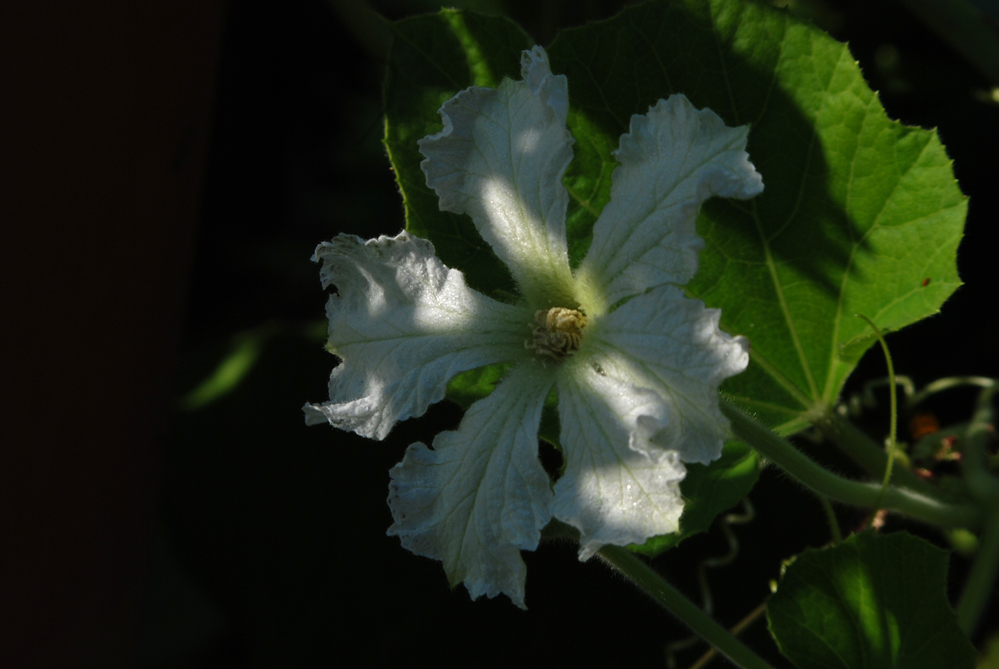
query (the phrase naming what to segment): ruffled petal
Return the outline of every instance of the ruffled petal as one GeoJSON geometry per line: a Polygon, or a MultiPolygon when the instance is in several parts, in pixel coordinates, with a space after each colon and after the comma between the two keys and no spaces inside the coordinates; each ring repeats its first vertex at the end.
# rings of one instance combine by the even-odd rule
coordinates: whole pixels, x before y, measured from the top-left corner
{"type": "Polygon", "coordinates": [[[762,178],[749,161],[746,146],[749,127],[728,128],[719,116],[709,109],[696,110],[685,96],[677,94],[651,107],[647,115],[632,115],[630,132],[622,136],[616,156],[620,164],[613,172],[611,198],[595,225],[591,247],[580,269],[580,275],[603,289],[608,307],[625,297],[664,283],[685,284],[695,275],[698,265],[698,253],[703,244],[695,229],[697,213],[702,202],[713,195],[746,199],[763,191],[762,178]]]}
{"type": "Polygon", "coordinates": [[[630,300],[611,313],[603,317],[587,331],[588,342],[593,348],[591,360],[609,376],[620,381],[656,391],[669,406],[669,421],[653,440],[664,448],[677,451],[683,462],[709,463],[721,455],[723,443],[729,434],[729,423],[719,410],[718,387],[723,380],[745,370],[749,360],[749,342],[745,337],[728,335],[719,329],[720,310],[706,308],[702,302],[684,297],[681,288],[665,285],[630,300]]]}
{"type": "Polygon", "coordinates": [[[522,54],[522,81],[504,80],[497,89],[471,87],[444,103],[439,112],[444,126],[441,132],[418,141],[425,159],[421,164],[429,186],[439,195],[441,210],[469,214],[482,237],[491,245],[498,257],[506,263],[525,296],[535,309],[555,305],[548,303],[570,296],[572,283],[566,248],[565,218],[568,195],[560,180],[572,157],[573,140],[564,125],[568,106],[566,77],[551,75],[545,51],[539,46],[522,54]]]}
{"type": "Polygon", "coordinates": [[[317,248],[313,260],[322,262],[321,276],[324,287],[335,285],[339,292],[328,300],[329,338],[328,349],[343,360],[332,372],[329,384],[330,402],[304,406],[307,424],[329,421],[333,426],[382,440],[397,421],[424,414],[429,405],[443,399],[448,381],[458,373],[484,365],[526,357],[523,343],[531,313],[486,297],[466,287],[462,273],[446,267],[435,257],[432,243],[403,232],[394,238],[385,236],[366,241],[351,235],[341,235],[317,248]]]}
{"type": "Polygon", "coordinates": [[[531,361],[514,368],[489,396],[472,405],[456,431],[442,433],[435,438],[432,451],[420,442],[409,446],[403,461],[390,471],[389,503],[395,522],[387,532],[400,537],[403,546],[419,555],[442,560],[452,587],[463,580],[472,598],[505,594],[519,607],[524,608],[525,566],[518,551],[536,549],[541,530],[551,518],[550,505],[552,495],[548,476],[538,460],[538,430],[543,403],[553,383],[552,373],[531,361]]]}
{"type": "Polygon", "coordinates": [[[581,531],[579,558],[585,561],[604,544],[624,545],[645,542],[649,537],[676,532],[683,507],[679,484],[686,472],[675,451],[664,449],[650,440],[669,421],[669,411],[659,395],[653,391],[625,383],[608,376],[580,355],[567,362],[560,371],[558,384],[561,443],[567,463],[565,472],[556,484],[552,510],[555,517],[581,531]]]}

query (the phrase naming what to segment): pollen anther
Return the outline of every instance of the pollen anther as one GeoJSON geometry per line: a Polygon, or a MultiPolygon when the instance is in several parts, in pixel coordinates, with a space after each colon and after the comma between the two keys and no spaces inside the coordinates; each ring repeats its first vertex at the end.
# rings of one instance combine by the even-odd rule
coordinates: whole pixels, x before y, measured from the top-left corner
{"type": "Polygon", "coordinates": [[[533,350],[540,356],[545,356],[557,360],[561,360],[571,355],[580,348],[582,332],[587,322],[585,314],[578,310],[558,307],[545,310],[540,310],[535,313],[535,323],[531,324],[533,331],[533,338],[526,342],[527,347],[533,350]]]}

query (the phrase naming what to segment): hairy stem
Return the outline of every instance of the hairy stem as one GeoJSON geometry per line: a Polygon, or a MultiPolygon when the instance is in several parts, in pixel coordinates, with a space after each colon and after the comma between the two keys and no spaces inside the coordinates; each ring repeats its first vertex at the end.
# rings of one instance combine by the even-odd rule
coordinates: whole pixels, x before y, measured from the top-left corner
{"type": "Polygon", "coordinates": [[[959,626],[969,636],[973,634],[991,596],[996,580],[996,573],[999,568],[999,512],[993,510],[986,520],[978,551],[972,564],[971,570],[964,586],[956,608],[959,626]]]}
{"type": "MultiPolygon", "coordinates": [[[[765,613],[766,609],[767,601],[764,601],[748,614],[738,623],[732,628],[731,632],[735,635],[739,635],[742,631],[765,613]]],[[[699,658],[689,669],[704,669],[717,653],[716,649],[712,647],[699,658]]]]}
{"type": "Polygon", "coordinates": [[[970,490],[988,512],[978,551],[957,606],[958,621],[961,628],[968,635],[973,634],[993,590],[999,565],[999,480],[990,473],[986,459],[987,447],[993,433],[994,416],[992,406],[992,397],[999,389],[999,384],[994,384],[981,393],[976,410],[968,430],[964,452],[964,476],[970,490]]]}
{"type": "Polygon", "coordinates": [[[624,576],[678,618],[693,631],[738,666],[747,669],[771,669],[770,665],[763,660],[728,631],[678,591],[641,559],[623,547],[607,545],[598,551],[597,555],[606,563],[624,576]]]}
{"type": "MultiPolygon", "coordinates": [[[[832,473],[808,458],[789,442],[775,434],[730,402],[723,399],[720,406],[723,412],[730,420],[734,433],[799,482],[819,494],[839,502],[873,509],[878,506],[881,486],[852,481],[832,473]]],[[[977,505],[948,504],[912,491],[890,486],[883,492],[882,507],[940,527],[961,527],[976,529],[981,525],[983,513],[977,505]]]]}
{"type": "MultiPolygon", "coordinates": [[[[880,479],[886,475],[889,460],[888,454],[866,435],[848,421],[833,413],[829,413],[816,421],[816,425],[824,435],[830,439],[849,457],[873,477],[880,479]]],[[[898,486],[905,487],[931,497],[936,497],[937,493],[931,485],[903,467],[891,469],[890,482],[898,486]]]]}
{"type": "Polygon", "coordinates": [[[992,404],[993,395],[999,392],[999,383],[994,383],[981,393],[976,404],[976,409],[967,432],[964,450],[963,467],[964,477],[972,494],[981,501],[986,508],[995,508],[995,504],[999,503],[999,480],[990,472],[987,460],[987,446],[993,436],[995,419],[992,404]]]}
{"type": "Polygon", "coordinates": [[[835,546],[842,542],[842,535],[838,520],[829,498],[820,494],[819,499],[823,507],[830,529],[832,542],[835,546]]]}

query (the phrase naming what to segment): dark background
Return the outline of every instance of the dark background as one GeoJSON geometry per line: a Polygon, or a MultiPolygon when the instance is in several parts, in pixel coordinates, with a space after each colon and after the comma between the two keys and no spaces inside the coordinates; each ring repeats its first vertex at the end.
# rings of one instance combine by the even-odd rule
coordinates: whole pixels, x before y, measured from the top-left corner
{"type": "MultiPolygon", "coordinates": [[[[300,406],[324,400],[332,359],[322,348],[325,295],[309,257],[316,244],[344,231],[367,237],[398,232],[403,223],[402,207],[381,143],[380,92],[384,42],[377,23],[350,2],[295,1],[151,4],[141,9],[110,1],[75,10],[41,5],[0,17],[0,25],[18,27],[2,54],[14,112],[3,131],[11,168],[5,213],[14,231],[4,252],[5,291],[16,337],[5,354],[6,468],[12,565],[3,578],[8,653],[25,666],[253,667],[335,665],[539,666],[553,662],[584,667],[607,662],[663,666],[666,644],[686,636],[682,627],[596,561],[580,564],[571,545],[546,545],[528,554],[527,613],[502,598],[470,602],[463,585],[449,592],[440,564],[411,554],[388,536],[387,473],[410,443],[456,425],[461,413],[444,403],[377,443],[322,427],[305,428],[300,406]],[[233,351],[244,351],[249,370],[233,390],[196,403],[191,395],[233,351]]],[[[938,129],[971,205],[958,265],[965,284],[937,315],[889,338],[896,369],[920,384],[955,374],[999,375],[991,316],[996,304],[994,207],[999,145],[999,106],[990,96],[992,85],[907,11],[891,1],[796,3],[796,9],[850,44],[866,76],[894,119],[938,129]]],[[[736,530],[742,545],[736,561],[711,575],[717,617],[730,626],[763,601],[783,559],[829,540],[819,503],[769,468],[751,496],[757,517],[736,530]]],[[[546,45],[560,28],[615,14],[621,2],[497,2],[477,4],[504,10],[546,45]]],[[[694,598],[696,563],[727,549],[718,528],[655,560],[658,569],[694,598]]],[[[944,423],[965,419],[973,394],[957,392],[933,407],[944,423]]],[[[847,392],[885,373],[878,351],[865,357],[847,392]]],[[[372,2],[389,18],[433,9],[431,2],[372,2]]],[[[762,619],[746,635],[750,644],[774,656],[762,619]]],[[[864,517],[842,508],[844,530],[859,526],[864,517]]],[[[967,564],[955,556],[952,578],[956,587],[967,564]]],[[[870,426],[883,428],[883,414],[873,410],[870,426]]],[[[681,656],[686,667],[702,652],[699,648],[681,656]]],[[[938,534],[910,527],[939,543],[938,534]]]]}

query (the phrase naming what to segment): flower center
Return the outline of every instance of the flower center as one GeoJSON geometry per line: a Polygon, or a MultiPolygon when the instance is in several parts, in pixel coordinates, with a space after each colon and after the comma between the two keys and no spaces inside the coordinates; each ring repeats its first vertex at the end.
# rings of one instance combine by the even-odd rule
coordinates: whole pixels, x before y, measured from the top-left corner
{"type": "Polygon", "coordinates": [[[578,310],[558,307],[545,310],[538,310],[535,315],[535,323],[530,326],[533,330],[533,338],[524,343],[528,348],[532,349],[540,356],[546,356],[559,361],[571,355],[579,349],[583,330],[587,322],[585,314],[578,310]]]}

